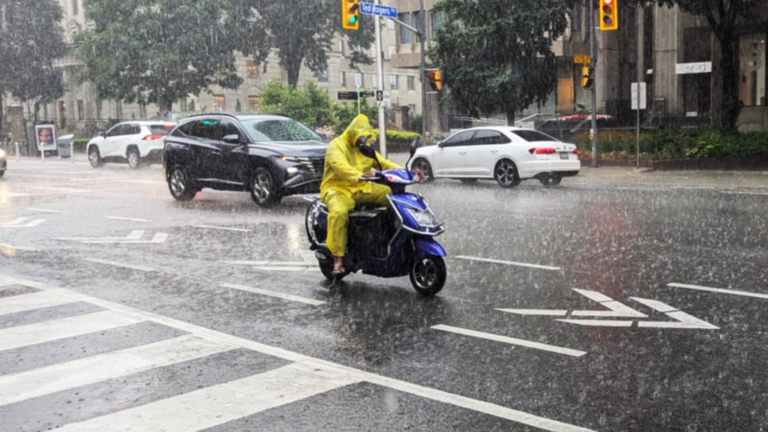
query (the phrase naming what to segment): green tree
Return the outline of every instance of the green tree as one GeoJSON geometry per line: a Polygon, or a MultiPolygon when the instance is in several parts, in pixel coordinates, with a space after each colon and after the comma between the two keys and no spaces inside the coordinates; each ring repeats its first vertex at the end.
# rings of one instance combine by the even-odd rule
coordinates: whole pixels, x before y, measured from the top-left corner
{"type": "MultiPolygon", "coordinates": [[[[66,55],[67,47],[62,38],[62,32],[59,24],[62,18],[61,8],[55,0],[0,0],[0,119],[3,111],[3,94],[9,93],[23,102],[46,103],[56,99],[63,93],[61,71],[53,66],[53,61],[66,55]]],[[[0,133],[2,128],[0,121],[0,133]]]]}
{"type": "Polygon", "coordinates": [[[515,113],[536,103],[544,103],[557,84],[557,67],[556,58],[551,48],[554,41],[561,36],[567,27],[567,16],[574,4],[569,0],[442,0],[434,9],[445,13],[445,25],[436,33],[436,44],[430,52],[430,57],[442,70],[444,83],[449,89],[451,101],[456,108],[476,117],[504,113],[509,124],[514,124],[515,113]]]}
{"type": "Polygon", "coordinates": [[[244,25],[236,10],[228,8],[230,3],[217,0],[91,0],[85,3],[86,17],[95,24],[93,29],[79,34],[76,39],[77,54],[86,67],[79,79],[91,81],[97,94],[100,98],[159,105],[162,116],[171,111],[174,102],[191,94],[197,95],[214,85],[232,89],[238,88],[243,80],[237,75],[234,52],[238,40],[250,34],[247,44],[259,46],[260,33],[244,25]]]}
{"type": "Polygon", "coordinates": [[[709,26],[720,43],[721,49],[718,78],[722,87],[722,98],[720,128],[727,130],[736,130],[736,125],[740,108],[738,96],[739,66],[738,68],[739,38],[737,34],[737,25],[745,21],[750,21],[754,16],[752,12],[757,4],[766,0],[658,0],[657,4],[671,6],[677,5],[684,12],[706,17],[709,26]]]}
{"type": "Polygon", "coordinates": [[[334,50],[333,39],[336,34],[347,35],[352,51],[350,55],[350,66],[354,68],[358,64],[369,64],[373,61],[364,53],[374,41],[374,22],[372,18],[361,15],[360,30],[356,31],[343,30],[341,20],[341,1],[295,0],[233,0],[242,15],[245,26],[256,31],[266,29],[268,33],[267,43],[255,44],[243,39],[239,50],[248,55],[253,55],[256,62],[266,64],[265,47],[275,48],[279,57],[279,64],[287,73],[288,83],[293,86],[298,85],[301,66],[305,65],[313,72],[327,71],[328,52],[334,50]]]}
{"type": "Polygon", "coordinates": [[[309,81],[303,89],[288,85],[279,81],[271,81],[265,87],[261,94],[261,101],[264,112],[285,114],[314,128],[329,126],[334,123],[334,109],[333,104],[327,91],[321,89],[309,81]]]}

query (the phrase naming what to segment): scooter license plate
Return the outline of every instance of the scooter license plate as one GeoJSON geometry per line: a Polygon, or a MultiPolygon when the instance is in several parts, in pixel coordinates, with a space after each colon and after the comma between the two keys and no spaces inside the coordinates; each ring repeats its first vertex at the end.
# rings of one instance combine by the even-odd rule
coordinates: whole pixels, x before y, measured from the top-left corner
{"type": "Polygon", "coordinates": [[[560,159],[564,160],[568,160],[570,156],[570,154],[568,153],[560,153],[560,159]]]}

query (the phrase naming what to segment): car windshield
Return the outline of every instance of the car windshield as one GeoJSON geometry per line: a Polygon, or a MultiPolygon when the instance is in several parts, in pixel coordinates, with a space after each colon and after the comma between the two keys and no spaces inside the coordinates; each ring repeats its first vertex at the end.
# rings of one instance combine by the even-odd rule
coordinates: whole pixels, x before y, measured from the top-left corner
{"type": "Polygon", "coordinates": [[[511,132],[524,140],[528,142],[537,142],[546,141],[555,142],[559,142],[559,140],[553,137],[543,133],[537,131],[529,130],[512,130],[511,132]]]}
{"type": "Polygon", "coordinates": [[[316,133],[306,126],[299,122],[291,119],[270,119],[264,120],[257,119],[253,120],[246,120],[242,122],[247,132],[255,142],[263,142],[286,141],[290,142],[305,141],[322,141],[322,138],[316,133]]]}
{"type": "Polygon", "coordinates": [[[156,125],[150,125],[149,128],[153,135],[169,135],[172,130],[174,129],[174,125],[168,124],[158,124],[156,125]]]}

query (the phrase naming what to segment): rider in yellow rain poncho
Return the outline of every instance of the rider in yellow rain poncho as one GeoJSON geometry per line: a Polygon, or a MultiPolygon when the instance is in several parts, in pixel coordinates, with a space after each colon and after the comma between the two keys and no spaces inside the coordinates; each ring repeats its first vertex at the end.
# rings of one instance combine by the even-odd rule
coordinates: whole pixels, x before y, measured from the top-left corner
{"type": "MultiPolygon", "coordinates": [[[[326,154],[323,180],[321,186],[321,198],[329,209],[327,246],[334,257],[334,274],[345,274],[342,259],[346,252],[347,238],[348,213],[358,205],[367,204],[382,207],[390,205],[386,196],[392,193],[389,187],[365,181],[360,181],[360,177],[370,177],[374,175],[371,171],[375,161],[361,154],[358,146],[367,145],[374,132],[366,115],[358,115],[342,135],[333,140],[328,147],[326,154]]],[[[402,168],[400,166],[386,159],[377,153],[381,168],[385,170],[402,168]]]]}

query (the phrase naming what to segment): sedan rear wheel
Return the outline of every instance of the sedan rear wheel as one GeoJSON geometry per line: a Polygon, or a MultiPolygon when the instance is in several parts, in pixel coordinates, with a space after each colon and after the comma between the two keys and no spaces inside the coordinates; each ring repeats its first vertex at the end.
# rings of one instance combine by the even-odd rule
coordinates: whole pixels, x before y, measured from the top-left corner
{"type": "Polygon", "coordinates": [[[499,185],[504,188],[511,188],[519,185],[520,181],[515,164],[509,160],[505,159],[498,162],[494,170],[494,177],[499,185]]]}

